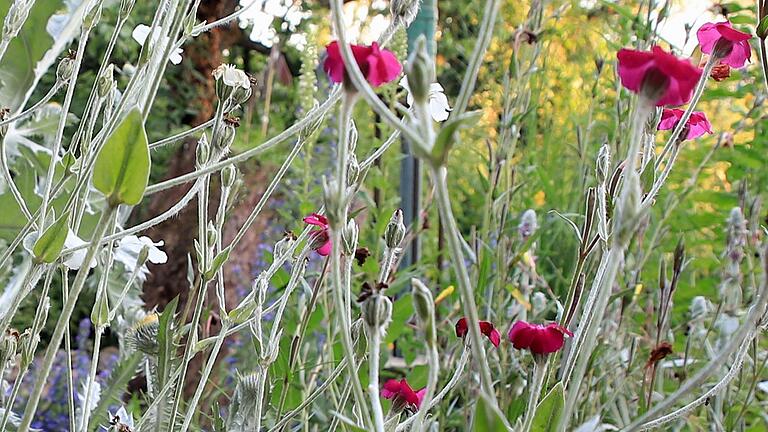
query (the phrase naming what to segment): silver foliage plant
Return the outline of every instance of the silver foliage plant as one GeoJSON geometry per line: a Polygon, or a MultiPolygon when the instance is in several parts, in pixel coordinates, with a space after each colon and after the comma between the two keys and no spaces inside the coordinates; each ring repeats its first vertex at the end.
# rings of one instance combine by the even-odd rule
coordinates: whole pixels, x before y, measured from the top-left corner
{"type": "MultiPolygon", "coordinates": [[[[420,40],[406,63],[407,106],[393,110],[381,101],[353,60],[340,0],[330,0],[331,18],[350,82],[334,87],[321,103],[302,94],[303,117],[275,136],[249,150],[231,156],[230,147],[237,132],[231,118],[252,94],[250,77],[232,65],[221,65],[215,72],[217,101],[215,116],[198,127],[149,143],[144,127],[169,63],[178,63],[186,41],[237,18],[257,0],[212,23],[195,22],[199,0],[160,0],[152,23],[135,28],[132,36],[143,46],[126,88],[117,87],[110,57],[135,1],[68,0],[47,19],[46,33],[25,28],[46,1],[8,0],[0,45],[0,100],[2,104],[2,198],[18,210],[20,223],[8,220],[13,240],[0,248],[3,290],[0,299],[0,375],[3,385],[0,430],[30,431],[49,376],[62,348],[70,356],[69,321],[86,285],[96,293],[90,320],[95,336],[88,376],[80,383],[70,379],[69,424],[71,431],[181,431],[203,429],[236,432],[310,428],[314,422],[348,430],[429,431],[447,427],[440,416],[464,394],[463,403],[471,409],[466,428],[479,430],[602,431],[679,427],[682,416],[715,397],[711,417],[722,420],[722,394],[744,365],[756,365],[766,355],[752,343],[766,326],[767,282],[752,283],[752,293],[743,289],[742,259],[759,275],[761,263],[752,263],[747,249],[762,251],[747,239],[758,236],[759,226],[738,208],[728,216],[720,310],[715,324],[717,339],[710,338],[705,323],[713,317],[713,304],[704,297],[693,298],[688,325],[692,342],[705,346],[707,356],[668,365],[660,358],[648,366],[650,386],[633,384],[633,390],[648,393],[641,400],[620,390],[629,378],[623,372],[636,357],[610,300],[618,273],[630,270],[623,259],[675,160],[631,166],[626,176],[612,159],[637,159],[647,125],[638,124],[627,155],[612,155],[608,144],[595,157],[597,183],[587,191],[583,226],[562,215],[580,241],[577,268],[564,304],[540,291],[534,253],[539,222],[533,210],[523,211],[515,236],[498,238],[499,264],[512,266],[518,293],[508,316],[528,320],[555,311],[560,323],[575,334],[557,360],[512,351],[499,355],[486,350],[480,326],[469,324],[458,350],[438,340],[434,290],[419,274],[410,281],[415,332],[422,341],[427,380],[415,407],[395,398],[385,414],[381,398],[392,391],[381,386],[381,348],[396,311],[392,299],[383,293],[410,236],[401,211],[396,209],[381,236],[384,246],[377,283],[355,302],[353,264],[362,227],[349,210],[370,166],[402,135],[429,174],[465,318],[472,324],[492,314],[476,305],[481,296],[490,306],[497,292],[474,292],[478,265],[487,253],[472,247],[460,231],[452,210],[447,160],[460,135],[456,131],[476,118],[466,109],[499,15],[500,0],[487,0],[478,37],[452,110],[448,108],[424,39],[420,40]],[[223,272],[247,230],[251,228],[298,154],[314,145],[314,134],[339,105],[338,150],[332,173],[323,180],[325,227],[288,235],[274,245],[273,262],[256,276],[247,297],[228,310],[223,272]],[[139,295],[147,264],[167,261],[162,242],[138,235],[177,214],[196,197],[199,211],[194,255],[188,259],[189,307],[183,310],[173,302],[160,311],[146,311],[139,295]],[[223,230],[239,180],[236,165],[290,141],[293,145],[260,199],[229,243],[224,241],[223,230]],[[255,366],[234,375],[224,410],[201,403],[225,341],[240,334],[249,334],[255,366]],[[81,86],[83,52],[106,6],[120,10],[81,119],[70,114],[75,86],[81,86]],[[199,135],[194,172],[150,185],[148,178],[153,149],[199,135]],[[356,153],[357,132],[350,111],[355,100],[368,105],[395,132],[368,157],[356,153]],[[297,360],[307,348],[306,325],[323,295],[327,336],[340,344],[340,361],[329,343],[317,364],[298,372],[297,360]],[[189,182],[190,190],[161,215],[129,227],[130,210],[152,194],[189,182]],[[119,337],[119,365],[112,371],[114,386],[102,387],[96,380],[103,334],[109,328],[119,337]],[[127,381],[141,374],[147,379],[141,412],[110,408],[121,400],[127,381]],[[18,332],[9,324],[31,291],[41,290],[34,320],[18,332]],[[311,253],[331,241],[327,272],[312,284],[306,272],[311,253]],[[662,385],[666,368],[686,368],[692,373],[673,393],[662,385]],[[13,412],[20,387],[35,361],[35,384],[21,412],[13,412]],[[301,402],[289,409],[285,403],[289,372],[301,375],[301,402]],[[218,334],[203,338],[200,321],[214,308],[222,323],[218,334]],[[45,73],[55,74],[55,82],[39,102],[29,99],[45,73]],[[183,391],[194,357],[204,359],[191,396],[183,391]],[[301,319],[296,335],[284,334],[283,319],[295,307],[301,319]],[[289,279],[281,292],[270,291],[269,283],[287,263],[289,279]],[[17,65],[3,56],[17,49],[14,42],[34,46],[17,65]],[[220,206],[211,218],[207,209],[214,186],[220,188],[220,206]],[[50,298],[65,293],[59,316],[49,316],[50,298]],[[31,157],[41,157],[47,165],[37,171],[20,166],[31,157]],[[598,255],[598,269],[592,276],[581,271],[590,256],[598,255]],[[39,351],[45,321],[55,322],[54,330],[39,351]],[[514,374],[502,374],[497,364],[501,355],[514,374]],[[47,103],[61,91],[65,96],[60,107],[47,103]],[[513,400],[523,401],[516,416],[509,407],[513,400]],[[612,389],[596,397],[597,384],[612,389]],[[209,291],[217,297],[214,307],[207,303],[209,291]],[[76,49],[63,55],[76,38],[76,49]],[[605,208],[615,204],[613,217],[605,208]]],[[[512,82],[523,95],[535,71],[540,48],[535,40],[515,54],[519,64],[515,77],[507,77],[504,116],[509,120],[526,111],[530,102],[511,93],[512,82]]],[[[682,245],[674,254],[670,276],[661,264],[656,343],[670,337],[669,318],[675,286],[687,261],[682,245]]],[[[377,42],[385,47],[417,17],[418,1],[392,0],[389,25],[377,42]]],[[[511,159],[521,130],[514,122],[503,122],[497,156],[511,159]]],[[[534,1],[523,26],[529,33],[542,28],[547,2],[534,1]]],[[[303,64],[301,85],[305,90],[313,87],[314,64],[303,64]]],[[[489,223],[497,223],[498,207],[489,208],[489,223]]],[[[307,62],[317,62],[316,46],[305,55],[307,62]]],[[[749,217],[759,213],[758,202],[749,217]]]]}

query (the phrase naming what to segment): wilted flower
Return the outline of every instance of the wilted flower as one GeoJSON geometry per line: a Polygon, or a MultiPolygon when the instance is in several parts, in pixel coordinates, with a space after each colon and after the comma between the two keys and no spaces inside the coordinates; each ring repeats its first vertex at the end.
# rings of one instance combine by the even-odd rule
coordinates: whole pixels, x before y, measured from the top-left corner
{"type": "Polygon", "coordinates": [[[381,387],[381,396],[387,399],[391,399],[396,407],[394,411],[398,411],[407,406],[413,409],[418,409],[423,399],[426,388],[416,391],[411,388],[406,379],[399,380],[390,379],[381,387]]]}
{"type": "Polygon", "coordinates": [[[632,92],[643,94],[654,102],[656,106],[671,105],[681,105],[690,100],[693,90],[701,75],[702,71],[687,60],[682,60],[667,52],[658,46],[654,46],[650,52],[628,49],[620,49],[617,55],[618,61],[618,72],[622,85],[632,92]]]}
{"type": "MultiPolygon", "coordinates": [[[[710,123],[703,112],[692,112],[686,123],[687,134],[683,137],[688,140],[692,140],[706,134],[704,133],[713,134],[710,123]]],[[[682,117],[683,117],[684,111],[679,109],[669,109],[665,108],[662,113],[661,120],[658,126],[658,130],[669,130],[674,129],[682,117]]]]}
{"type": "Polygon", "coordinates": [[[721,62],[735,68],[741,68],[751,57],[751,49],[748,41],[752,36],[734,29],[729,21],[717,23],[707,23],[701,26],[697,32],[697,37],[703,53],[709,54],[721,59],[721,62]]]}
{"type": "MultiPolygon", "coordinates": [[[[428,100],[428,106],[429,112],[434,121],[441,122],[446,120],[452,110],[450,106],[441,84],[437,83],[433,83],[429,85],[428,100]]],[[[409,106],[413,106],[414,102],[414,98],[408,83],[407,76],[403,76],[399,83],[399,85],[407,91],[406,102],[409,106]]]]}
{"type": "Polygon", "coordinates": [[[555,323],[544,326],[544,325],[533,324],[523,321],[518,321],[512,327],[509,332],[508,336],[514,347],[518,349],[528,349],[534,354],[547,354],[555,352],[561,349],[564,343],[565,335],[573,336],[573,333],[566,328],[555,323]]]}
{"type": "MultiPolygon", "coordinates": [[[[402,72],[402,66],[396,57],[391,51],[384,49],[380,49],[377,43],[373,42],[371,46],[357,45],[351,45],[352,52],[357,63],[367,81],[374,87],[378,87],[395,79],[402,72]]],[[[345,68],[338,41],[334,41],[326,47],[327,53],[327,57],[323,66],[324,70],[329,76],[334,83],[342,83],[347,77],[345,68]]]]}
{"type": "Polygon", "coordinates": [[[731,67],[727,64],[721,62],[712,68],[710,75],[711,78],[718,82],[725,80],[726,78],[730,77],[730,71],[731,67]]]}
{"type": "MultiPolygon", "coordinates": [[[[138,24],[132,33],[132,37],[143,47],[150,35],[151,27],[143,24],[138,24]]],[[[183,49],[177,48],[169,55],[168,59],[171,63],[177,65],[182,61],[182,57],[183,49]]],[[[156,47],[157,43],[160,38],[159,32],[159,28],[156,28],[152,35],[151,40],[152,45],[156,47]]],[[[167,43],[169,37],[162,36],[162,44],[167,43]]]]}
{"type": "MultiPolygon", "coordinates": [[[[487,337],[495,347],[499,347],[501,335],[491,322],[485,321],[479,321],[480,332],[487,337]]],[[[465,338],[468,333],[468,327],[466,318],[462,317],[455,325],[456,335],[461,338],[465,338]]]]}
{"type": "Polygon", "coordinates": [[[329,255],[332,249],[332,245],[328,229],[329,227],[328,220],[325,216],[315,213],[313,213],[303,219],[303,221],[307,224],[320,227],[320,229],[314,230],[309,233],[311,248],[316,251],[319,255],[324,256],[329,255]]]}

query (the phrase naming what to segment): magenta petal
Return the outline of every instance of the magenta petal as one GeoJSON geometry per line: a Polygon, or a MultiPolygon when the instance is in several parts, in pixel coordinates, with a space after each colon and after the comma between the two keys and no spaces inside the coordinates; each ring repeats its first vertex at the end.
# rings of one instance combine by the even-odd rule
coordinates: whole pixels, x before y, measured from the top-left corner
{"type": "Polygon", "coordinates": [[[497,349],[500,343],[501,336],[498,330],[494,328],[488,335],[488,337],[491,342],[497,349]]]}
{"type": "Polygon", "coordinates": [[[662,113],[661,120],[658,126],[657,130],[669,130],[673,129],[682,117],[685,111],[678,109],[669,109],[665,108],[662,113]]]}
{"type": "Polygon", "coordinates": [[[313,213],[303,218],[304,222],[310,225],[318,226],[324,228],[328,228],[328,221],[326,217],[317,213],[313,213]]]}
{"type": "Polygon", "coordinates": [[[716,24],[712,23],[707,23],[702,25],[697,32],[697,38],[701,47],[702,52],[706,54],[711,54],[714,47],[718,40],[720,39],[721,35],[717,29],[716,24]]]}
{"type": "Polygon", "coordinates": [[[734,44],[730,53],[720,61],[734,68],[742,68],[751,57],[751,47],[747,41],[734,43],[734,44]]]}
{"type": "Polygon", "coordinates": [[[332,242],[329,240],[316,250],[317,253],[322,256],[327,256],[331,253],[332,249],[332,242]]]}

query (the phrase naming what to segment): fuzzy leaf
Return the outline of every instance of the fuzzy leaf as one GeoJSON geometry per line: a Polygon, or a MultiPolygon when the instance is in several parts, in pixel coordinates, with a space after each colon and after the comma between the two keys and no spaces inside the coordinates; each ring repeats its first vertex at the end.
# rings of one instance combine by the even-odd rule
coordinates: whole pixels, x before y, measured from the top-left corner
{"type": "Polygon", "coordinates": [[[539,404],[532,422],[531,432],[547,432],[556,431],[564,404],[563,384],[559,381],[549,392],[539,404]]]}
{"type": "Polygon", "coordinates": [[[485,396],[481,394],[478,400],[474,419],[473,430],[476,432],[506,432],[507,430],[501,417],[502,414],[489,402],[485,396]]]}
{"type": "Polygon", "coordinates": [[[107,139],[97,158],[94,168],[93,179],[94,187],[106,196],[112,205],[121,204],[136,205],[141,201],[148,182],[151,161],[149,153],[148,141],[141,114],[138,108],[133,108],[120,123],[115,130],[107,139]]]}

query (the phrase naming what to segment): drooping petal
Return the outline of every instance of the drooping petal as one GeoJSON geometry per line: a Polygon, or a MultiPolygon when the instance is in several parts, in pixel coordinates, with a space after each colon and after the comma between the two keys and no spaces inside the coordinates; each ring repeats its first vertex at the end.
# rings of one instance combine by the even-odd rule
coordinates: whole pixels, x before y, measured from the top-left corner
{"type": "Polygon", "coordinates": [[[665,108],[662,112],[661,120],[657,128],[659,130],[669,130],[673,129],[682,117],[685,111],[678,109],[671,109],[665,108]]]}
{"type": "Polygon", "coordinates": [[[142,24],[138,24],[134,29],[132,33],[132,38],[138,42],[139,44],[143,46],[148,38],[151,29],[149,26],[142,24]]]}
{"type": "Polygon", "coordinates": [[[390,379],[383,384],[380,391],[382,397],[386,399],[392,399],[397,396],[400,390],[401,386],[400,381],[394,379],[390,379]]]}
{"type": "Polygon", "coordinates": [[[328,219],[324,215],[313,213],[303,218],[304,222],[310,225],[318,226],[322,228],[328,228],[328,219]]]}
{"type": "Polygon", "coordinates": [[[345,74],[345,69],[338,42],[333,40],[326,48],[327,56],[323,64],[323,69],[328,75],[332,82],[337,83],[343,82],[345,74]]]}
{"type": "Polygon", "coordinates": [[[466,336],[468,331],[467,322],[466,318],[462,317],[462,318],[458,320],[456,324],[455,323],[456,336],[462,338],[466,336]]]}
{"type": "Polygon", "coordinates": [[[327,256],[331,253],[332,249],[332,242],[329,240],[319,248],[315,251],[320,255],[323,256],[327,256]]]}

